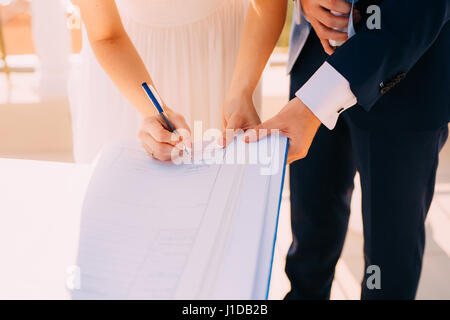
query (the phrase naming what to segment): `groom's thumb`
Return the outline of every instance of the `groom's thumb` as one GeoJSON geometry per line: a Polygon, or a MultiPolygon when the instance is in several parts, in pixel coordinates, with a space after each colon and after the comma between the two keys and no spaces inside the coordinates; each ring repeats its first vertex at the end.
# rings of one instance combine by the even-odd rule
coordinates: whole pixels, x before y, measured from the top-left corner
{"type": "Polygon", "coordinates": [[[263,123],[252,129],[247,130],[243,138],[245,142],[250,143],[258,141],[263,139],[271,135],[271,134],[273,127],[272,123],[269,121],[263,123]]]}

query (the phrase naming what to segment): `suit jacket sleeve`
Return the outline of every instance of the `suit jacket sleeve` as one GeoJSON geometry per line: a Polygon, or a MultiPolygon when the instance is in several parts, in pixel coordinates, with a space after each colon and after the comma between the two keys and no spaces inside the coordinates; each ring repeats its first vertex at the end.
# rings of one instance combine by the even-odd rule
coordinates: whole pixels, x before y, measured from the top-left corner
{"type": "Polygon", "coordinates": [[[445,24],[449,21],[450,9],[450,0],[386,0],[380,5],[381,13],[381,29],[369,30],[365,24],[361,31],[351,38],[331,56],[326,60],[348,80],[352,91],[357,98],[359,104],[368,112],[384,92],[380,90],[384,82],[400,74],[407,73],[435,42],[445,24]]]}

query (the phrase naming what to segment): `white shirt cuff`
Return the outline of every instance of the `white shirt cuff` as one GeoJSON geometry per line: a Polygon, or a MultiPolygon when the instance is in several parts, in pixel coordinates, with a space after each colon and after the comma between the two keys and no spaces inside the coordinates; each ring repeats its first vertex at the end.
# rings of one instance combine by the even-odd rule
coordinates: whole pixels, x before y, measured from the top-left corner
{"type": "Polygon", "coordinates": [[[315,115],[328,129],[332,130],[335,126],[339,116],[342,112],[356,104],[357,100],[350,88],[349,82],[337,70],[332,67],[329,63],[325,62],[305,84],[297,91],[296,95],[315,115]]]}

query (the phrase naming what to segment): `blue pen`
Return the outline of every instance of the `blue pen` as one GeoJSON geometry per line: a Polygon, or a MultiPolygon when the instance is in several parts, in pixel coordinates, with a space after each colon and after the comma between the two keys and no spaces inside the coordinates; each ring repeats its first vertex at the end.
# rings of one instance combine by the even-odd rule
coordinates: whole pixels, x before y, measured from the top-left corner
{"type": "MultiPolygon", "coordinates": [[[[160,99],[158,94],[154,88],[149,86],[145,81],[142,85],[143,88],[146,93],[159,113],[163,120],[166,124],[170,132],[174,133],[179,139],[181,137],[180,136],[168,118],[162,107],[162,103],[160,99]]],[[[185,142],[182,142],[183,146],[183,151],[189,154],[189,153],[188,149],[184,143],[185,142]]]]}

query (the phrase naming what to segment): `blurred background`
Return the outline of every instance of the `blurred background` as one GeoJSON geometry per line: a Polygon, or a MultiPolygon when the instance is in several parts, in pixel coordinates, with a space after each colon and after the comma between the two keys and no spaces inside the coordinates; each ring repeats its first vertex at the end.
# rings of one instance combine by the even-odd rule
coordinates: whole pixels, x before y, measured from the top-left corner
{"type": "MultiPolygon", "coordinates": [[[[0,158],[8,158],[65,162],[73,162],[71,123],[67,93],[67,81],[71,68],[77,68],[82,43],[79,14],[68,0],[0,0],[0,158]]],[[[450,174],[450,146],[448,143],[442,153],[435,198],[427,222],[427,244],[423,273],[418,295],[418,299],[450,299],[450,174]]],[[[332,299],[359,299],[359,286],[363,272],[361,207],[358,177],[356,177],[356,189],[353,199],[351,221],[343,255],[337,266],[335,283],[333,284],[332,299]]],[[[288,21],[263,76],[263,90],[264,100],[262,118],[266,119],[275,114],[288,100],[289,79],[286,73],[287,52],[292,14],[292,1],[289,1],[288,21]]],[[[281,299],[289,289],[289,283],[284,274],[284,259],[290,243],[289,191],[286,183],[282,204],[270,294],[271,299],[281,299]]]]}
{"type": "Polygon", "coordinates": [[[77,54],[81,48],[81,31],[75,18],[74,8],[69,1],[57,0],[50,1],[0,0],[0,144],[0,157],[5,157],[60,161],[72,161],[71,151],[72,147],[71,129],[67,91],[67,81],[70,69],[76,65],[77,54]]]}

